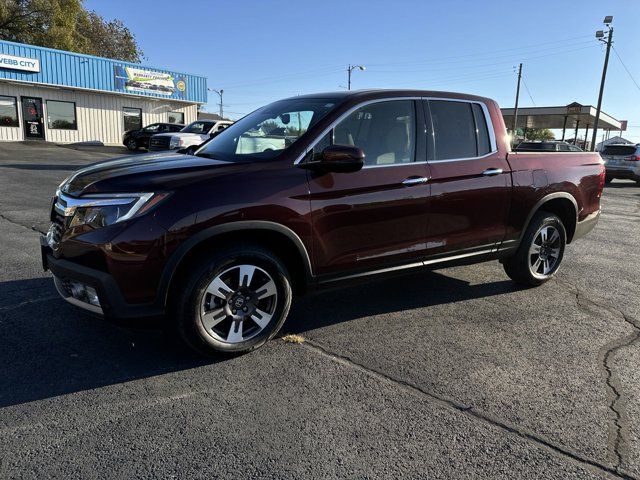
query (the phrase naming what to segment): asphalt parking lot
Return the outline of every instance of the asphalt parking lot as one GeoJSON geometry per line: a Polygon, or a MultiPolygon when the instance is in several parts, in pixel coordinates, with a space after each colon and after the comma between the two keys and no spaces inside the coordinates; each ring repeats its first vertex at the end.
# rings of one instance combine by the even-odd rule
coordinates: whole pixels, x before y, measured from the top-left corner
{"type": "Polygon", "coordinates": [[[198,359],[160,331],[120,328],[82,313],[58,298],[49,275],[41,270],[38,237],[48,226],[48,202],[59,181],[81,165],[119,154],[119,149],[72,149],[51,145],[0,144],[0,478],[332,478],[572,478],[640,477],[640,216],[640,186],[619,180],[605,188],[602,219],[593,233],[569,247],[558,279],[536,289],[519,289],[510,282],[497,262],[430,272],[297,299],[283,332],[301,334],[307,341],[297,345],[278,338],[252,354],[219,362],[198,359]]]}

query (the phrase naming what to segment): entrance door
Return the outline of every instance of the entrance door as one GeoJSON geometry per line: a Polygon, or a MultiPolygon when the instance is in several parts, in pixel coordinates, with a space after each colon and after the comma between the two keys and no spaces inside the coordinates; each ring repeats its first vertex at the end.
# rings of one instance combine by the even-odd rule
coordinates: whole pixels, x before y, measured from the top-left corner
{"type": "Polygon", "coordinates": [[[41,98],[27,97],[21,97],[23,120],[23,124],[25,140],[44,140],[45,136],[44,129],[43,103],[41,98]]]}

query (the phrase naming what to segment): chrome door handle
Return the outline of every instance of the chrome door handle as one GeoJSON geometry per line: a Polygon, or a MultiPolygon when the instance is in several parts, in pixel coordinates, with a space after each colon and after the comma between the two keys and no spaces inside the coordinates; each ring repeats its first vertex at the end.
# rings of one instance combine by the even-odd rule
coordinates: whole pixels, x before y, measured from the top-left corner
{"type": "Polygon", "coordinates": [[[503,173],[503,169],[499,168],[490,168],[482,172],[482,175],[487,176],[494,176],[503,173]]]}
{"type": "Polygon", "coordinates": [[[430,180],[426,177],[409,177],[402,182],[402,185],[407,186],[412,186],[426,183],[430,180]]]}

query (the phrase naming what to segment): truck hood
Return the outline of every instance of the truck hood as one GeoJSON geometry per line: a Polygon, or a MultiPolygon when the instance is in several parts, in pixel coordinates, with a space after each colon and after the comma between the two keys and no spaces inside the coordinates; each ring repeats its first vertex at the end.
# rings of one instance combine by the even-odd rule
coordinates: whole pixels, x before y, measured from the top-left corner
{"type": "Polygon", "coordinates": [[[59,188],[63,193],[76,197],[86,194],[107,193],[131,193],[170,189],[183,185],[215,176],[238,172],[246,168],[247,164],[228,162],[213,159],[180,154],[172,153],[155,153],[123,157],[93,164],[75,172],[61,183],[59,188]]]}

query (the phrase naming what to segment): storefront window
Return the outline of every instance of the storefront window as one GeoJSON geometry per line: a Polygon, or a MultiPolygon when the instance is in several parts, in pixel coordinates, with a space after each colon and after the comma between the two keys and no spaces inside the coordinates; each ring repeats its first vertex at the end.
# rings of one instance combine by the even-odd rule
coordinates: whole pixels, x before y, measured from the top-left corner
{"type": "Polygon", "coordinates": [[[184,113],[182,112],[172,111],[168,113],[168,122],[171,123],[184,124],[184,113]]]}
{"type": "Polygon", "coordinates": [[[137,108],[123,107],[124,121],[124,128],[125,132],[133,130],[137,130],[142,128],[142,114],[141,109],[137,108]]]}
{"type": "Polygon", "coordinates": [[[17,102],[15,97],[0,96],[0,127],[15,127],[19,126],[18,114],[17,109],[17,102]]]}
{"type": "Polygon", "coordinates": [[[51,129],[56,129],[77,130],[77,125],[75,103],[69,102],[46,100],[48,128],[51,129]]]}

